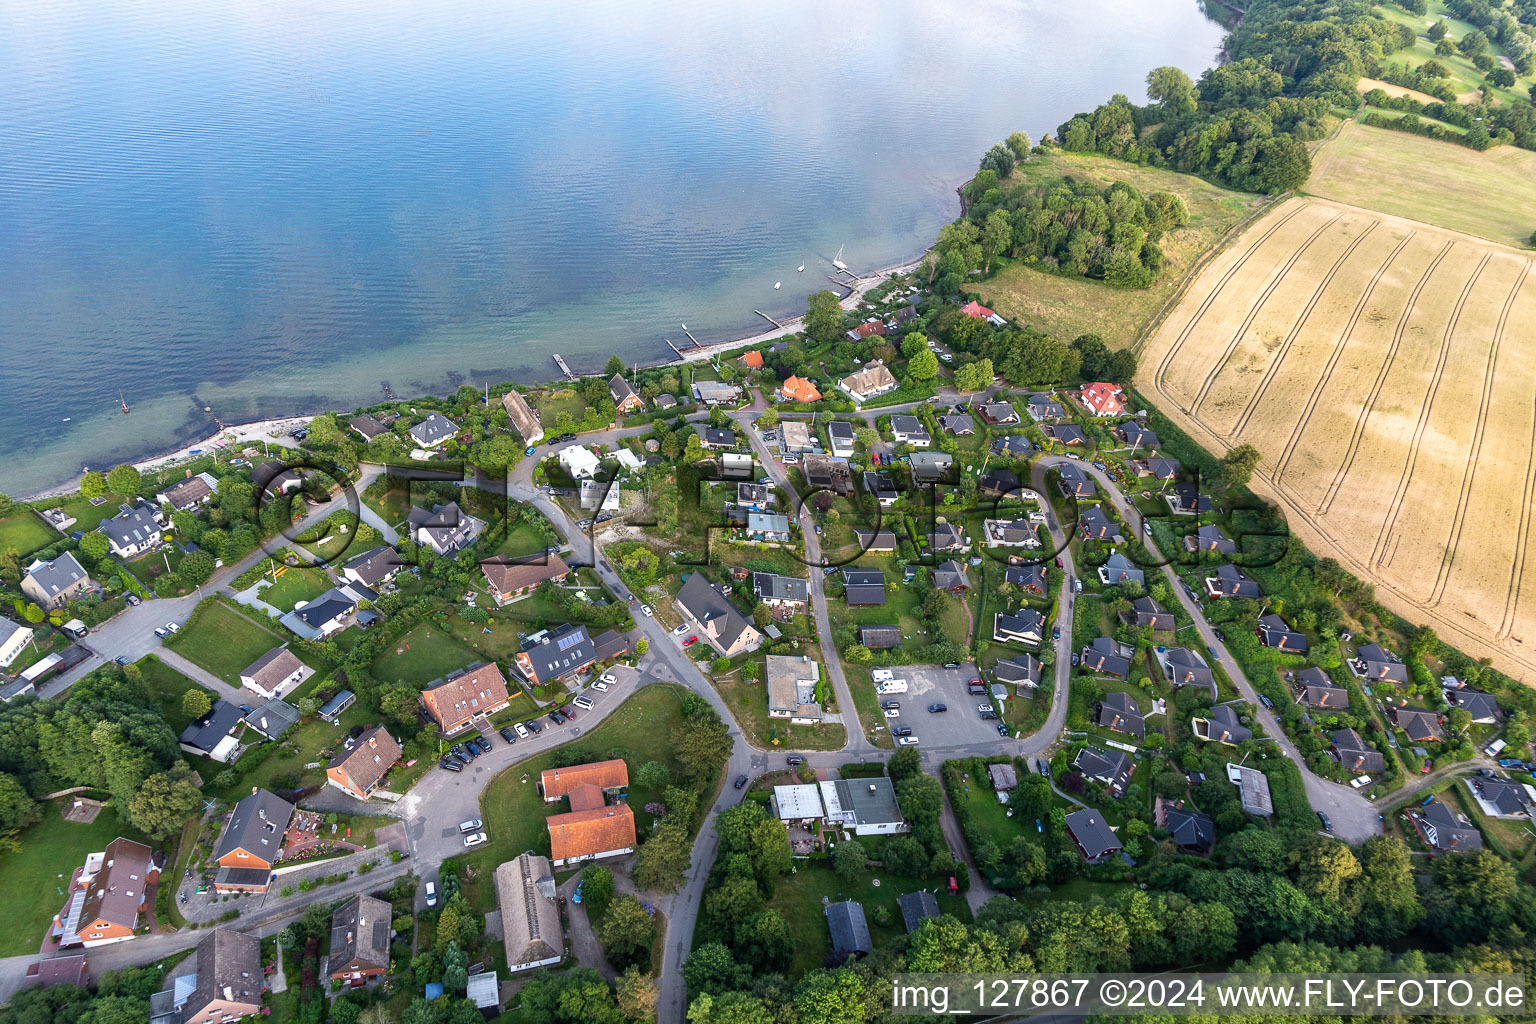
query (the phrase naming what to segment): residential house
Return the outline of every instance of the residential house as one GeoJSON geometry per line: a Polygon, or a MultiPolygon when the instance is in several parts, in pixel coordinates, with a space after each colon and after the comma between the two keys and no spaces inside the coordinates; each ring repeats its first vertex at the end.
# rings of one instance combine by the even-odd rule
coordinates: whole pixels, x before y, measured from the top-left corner
{"type": "Polygon", "coordinates": [[[1173,686],[1204,686],[1212,689],[1214,695],[1215,686],[1213,674],[1203,658],[1195,651],[1181,647],[1168,647],[1157,652],[1157,658],[1163,670],[1165,679],[1173,686]]]}
{"type": "Polygon", "coordinates": [[[1435,712],[1424,709],[1402,706],[1392,706],[1388,712],[1393,721],[1413,742],[1441,742],[1445,737],[1440,718],[1435,712]]]}
{"type": "Polygon", "coordinates": [[[1134,648],[1105,637],[1098,637],[1080,651],[1080,664],[1096,674],[1108,675],[1124,679],[1129,672],[1131,659],[1134,654],[1134,648]]]}
{"type": "Polygon", "coordinates": [[[1115,384],[1104,382],[1094,382],[1083,385],[1080,391],[1081,400],[1084,407],[1094,415],[1102,417],[1125,415],[1124,390],[1115,384]]]}
{"type": "Polygon", "coordinates": [[[35,632],[33,628],[19,624],[5,617],[0,617],[0,668],[10,666],[32,640],[35,632]]]}
{"type": "Polygon", "coordinates": [[[745,353],[739,361],[742,367],[749,370],[756,369],[762,369],[765,365],[763,356],[761,350],[752,350],[745,353]]]}
{"type": "Polygon", "coordinates": [[[451,556],[470,546],[486,524],[462,510],[456,501],[445,505],[437,504],[429,511],[413,506],[408,513],[409,532],[417,544],[428,548],[437,554],[451,556]]]}
{"type": "Polygon", "coordinates": [[[819,782],[819,787],[828,822],[842,827],[858,835],[895,834],[911,830],[899,807],[893,782],[887,776],[870,778],[846,779],[819,782]]]}
{"type": "Polygon", "coordinates": [[[184,999],[173,1006],[180,1014],[178,1024],[220,1024],[261,1013],[265,977],[260,950],[260,940],[256,934],[239,932],[227,927],[220,927],[204,937],[198,944],[195,955],[195,973],[189,986],[177,985],[172,991],[178,996],[186,992],[184,999]]]}
{"type": "Polygon", "coordinates": [[[1164,494],[1165,500],[1173,513],[1181,515],[1193,515],[1210,511],[1212,506],[1208,495],[1201,493],[1198,484],[1193,481],[1180,481],[1164,494]]]}
{"type": "Polygon", "coordinates": [[[71,955],[55,955],[27,966],[22,988],[36,987],[47,988],[57,985],[65,985],[83,989],[91,986],[85,953],[71,955]]]}
{"type": "Polygon", "coordinates": [[[1103,540],[1115,543],[1119,536],[1118,527],[1100,506],[1092,505],[1083,509],[1079,517],[1079,528],[1086,540],[1103,540]]]}
{"type": "Polygon", "coordinates": [[[494,662],[469,666],[465,671],[431,683],[421,691],[421,702],[444,734],[451,735],[471,726],[476,719],[488,720],[491,715],[507,706],[509,699],[507,683],[500,669],[494,662]]]}
{"type": "Polygon", "coordinates": [[[991,426],[1016,424],[1022,421],[1013,405],[1007,402],[999,402],[995,401],[983,403],[976,407],[977,413],[982,421],[991,426]]]}
{"type": "Polygon", "coordinates": [[[544,553],[513,559],[499,557],[481,561],[480,568],[492,595],[498,605],[504,605],[517,597],[530,592],[546,581],[565,582],[573,572],[558,554],[544,553]]]}
{"type": "Polygon", "coordinates": [[[695,398],[707,406],[722,404],[735,404],[742,396],[742,389],[736,385],[718,381],[696,381],[692,385],[692,391],[695,398]]]}
{"type": "Polygon", "coordinates": [[[558,680],[567,681],[594,665],[604,663],[628,652],[630,645],[627,636],[610,629],[593,636],[586,626],[566,623],[550,631],[542,630],[526,638],[524,649],[514,654],[513,665],[533,685],[537,686],[558,680]]]}
{"type": "Polygon", "coordinates": [[[411,427],[408,432],[412,440],[421,448],[429,450],[436,448],[458,433],[459,427],[449,419],[436,412],[430,412],[424,420],[411,427]]]}
{"type": "Polygon", "coordinates": [[[756,648],[761,640],[761,634],[736,608],[728,598],[700,572],[694,571],[674,598],[674,604],[688,624],[723,657],[732,657],[756,648]]]}
{"type": "Polygon", "coordinates": [[[1176,459],[1157,457],[1140,458],[1132,461],[1132,468],[1138,477],[1151,477],[1158,480],[1171,480],[1177,477],[1182,468],[1180,462],[1176,459]]]}
{"type": "Polygon", "coordinates": [[[909,415],[896,415],[891,417],[890,424],[893,440],[899,444],[906,444],[915,448],[927,448],[931,443],[931,436],[923,423],[918,417],[909,415]]]}
{"type": "Polygon", "coordinates": [[[824,489],[846,497],[852,497],[854,493],[851,468],[847,460],[816,452],[802,456],[801,468],[809,487],[813,489],[824,489]]]}
{"type": "Polygon", "coordinates": [[[1256,632],[1261,645],[1290,653],[1305,654],[1308,650],[1308,642],[1304,634],[1291,629],[1281,616],[1271,612],[1260,616],[1256,632]]]}
{"type": "Polygon", "coordinates": [[[794,610],[804,610],[808,605],[808,593],[809,585],[806,579],[763,572],[754,572],[752,576],[753,592],[760,602],[774,608],[788,608],[794,610]]]}
{"type": "Polygon", "coordinates": [[[828,422],[828,432],[831,454],[837,457],[844,458],[851,457],[855,452],[855,430],[854,425],[846,421],[838,420],[828,422]]]}
{"type": "Polygon", "coordinates": [[[1088,438],[1082,429],[1074,424],[1046,424],[1041,427],[1042,434],[1049,440],[1065,446],[1081,446],[1088,444],[1088,438]]]}
{"type": "Polygon", "coordinates": [[[1297,702],[1304,706],[1316,709],[1337,710],[1347,710],[1349,703],[1348,694],[1346,690],[1333,684],[1327,673],[1323,669],[1312,667],[1295,672],[1294,682],[1297,688],[1297,702]]]}
{"type": "Polygon", "coordinates": [[[621,757],[598,762],[590,762],[572,766],[542,770],[539,787],[545,803],[553,803],[568,798],[579,789],[586,787],[596,788],[604,799],[623,795],[629,786],[627,763],[621,757]]]}
{"type": "Polygon", "coordinates": [[[1115,797],[1122,795],[1134,771],[1135,763],[1129,754],[1118,750],[1107,750],[1093,746],[1086,746],[1078,751],[1072,766],[1088,781],[1104,785],[1115,797]]]}
{"type": "Polygon", "coordinates": [[[884,474],[874,471],[863,471],[862,481],[865,492],[875,500],[880,507],[888,507],[894,504],[900,497],[900,493],[891,479],[884,474]]]}
{"type": "Polygon", "coordinates": [[[845,333],[845,337],[851,341],[861,341],[873,336],[886,336],[888,332],[887,324],[878,318],[871,318],[857,325],[845,333]]]}
{"type": "Polygon", "coordinates": [[[778,397],[784,401],[798,403],[813,403],[819,401],[823,395],[811,380],[796,376],[791,376],[782,382],[778,390],[778,397]]]}
{"type": "Polygon", "coordinates": [[[1021,498],[1026,496],[1017,493],[1020,488],[1020,481],[1018,475],[1012,470],[1005,467],[995,469],[981,477],[979,481],[979,489],[982,494],[997,497],[1012,496],[1021,498]]]}
{"type": "Polygon", "coordinates": [[[1492,816],[1514,818],[1529,818],[1536,803],[1536,789],[1528,782],[1513,781],[1503,778],[1471,777],[1466,782],[1484,813],[1492,816]]]}
{"type": "Polygon", "coordinates": [[[823,713],[821,705],[816,696],[816,688],[820,678],[819,665],[806,656],[790,656],[768,655],[765,660],[765,677],[769,717],[774,718],[787,718],[794,724],[812,725],[821,723],[823,713]]]}
{"type": "Polygon", "coordinates": [[[1206,577],[1204,582],[1207,595],[1211,598],[1258,599],[1263,597],[1263,592],[1259,585],[1236,567],[1229,564],[1218,565],[1215,577],[1206,577]]]}
{"type": "Polygon", "coordinates": [[[251,474],[252,483],[258,494],[278,496],[298,491],[302,486],[304,474],[301,469],[290,469],[280,462],[273,460],[264,463],[252,469],[251,474]]]}
{"type": "Polygon", "coordinates": [[[508,416],[509,423],[519,434],[526,445],[533,446],[544,438],[545,432],[538,417],[521,393],[514,389],[505,393],[502,397],[502,404],[508,416]]]}
{"type": "Polygon", "coordinates": [[[903,639],[899,626],[893,625],[865,625],[858,627],[858,638],[861,645],[871,650],[888,650],[900,647],[903,639]]]}
{"type": "Polygon", "coordinates": [[[849,395],[857,404],[895,390],[899,387],[899,383],[883,362],[876,360],[838,381],[839,388],[849,395]]]}
{"type": "Polygon", "coordinates": [[[856,540],[862,552],[873,554],[890,554],[895,552],[897,546],[896,537],[893,531],[885,530],[872,531],[868,530],[855,530],[856,540]]]}
{"type": "Polygon", "coordinates": [[[751,511],[763,512],[777,506],[777,497],[770,485],[745,482],[738,482],[736,496],[736,503],[738,507],[751,511]]]}
{"type": "Polygon", "coordinates": [[[886,601],[886,592],[883,571],[844,568],[842,572],[844,584],[844,595],[846,604],[850,607],[866,607],[883,606],[886,601]]]}
{"type": "Polygon", "coordinates": [[[646,460],[634,450],[624,447],[616,447],[612,453],[615,460],[620,464],[621,470],[625,474],[639,472],[643,470],[646,464],[646,460]]]}
{"type": "Polygon", "coordinates": [[[1143,447],[1153,449],[1161,447],[1161,443],[1154,431],[1144,424],[1134,420],[1126,420],[1115,426],[1113,432],[1117,438],[1125,444],[1135,448],[1143,447]]]}
{"type": "Polygon", "coordinates": [[[968,549],[969,543],[960,529],[955,524],[945,521],[935,523],[929,534],[929,544],[930,550],[936,553],[960,552],[968,549]]]}
{"type": "Polygon", "coordinates": [[[1371,681],[1388,681],[1396,683],[1409,683],[1409,674],[1407,668],[1398,656],[1374,643],[1359,646],[1352,664],[1356,672],[1371,681]]]}
{"type": "Polygon", "coordinates": [[[927,919],[940,917],[940,912],[936,896],[926,890],[918,890],[899,897],[897,901],[906,933],[911,934],[927,919]]]}
{"type": "Polygon", "coordinates": [[[341,575],[345,579],[376,590],[383,584],[390,581],[405,567],[399,555],[392,547],[381,545],[360,554],[346,562],[341,569],[341,575]]]}
{"type": "Polygon", "coordinates": [[[1123,691],[1113,691],[1105,695],[1097,708],[1096,723],[1102,727],[1134,736],[1138,739],[1145,739],[1145,719],[1135,698],[1123,691]]]}
{"type": "Polygon", "coordinates": [[[333,980],[359,987],[369,979],[382,977],[390,966],[391,906],[388,902],[368,895],[359,894],[342,903],[332,914],[330,950],[326,963],[326,971],[333,980]]]}
{"type": "Polygon", "coordinates": [[[1384,771],[1386,766],[1385,756],[1371,745],[1353,728],[1336,729],[1332,734],[1330,750],[1333,755],[1346,770],[1357,773],[1370,773],[1384,771]]]}
{"type": "Polygon", "coordinates": [[[1067,815],[1066,822],[1069,833],[1083,857],[1090,863],[1099,863],[1120,852],[1124,848],[1112,829],[1108,826],[1100,812],[1092,809],[1082,809],[1067,815]]]}
{"type": "Polygon", "coordinates": [[[132,939],[148,908],[148,892],[158,881],[163,861],[146,845],[120,837],[110,842],[102,852],[87,854],[83,866],[75,872],[64,907],[54,916],[48,937],[64,948],[79,946],[90,948],[132,939]]]}
{"type": "Polygon", "coordinates": [[[1160,800],[1157,807],[1156,824],[1166,829],[1175,845],[1182,851],[1189,854],[1202,854],[1210,852],[1215,844],[1215,827],[1212,819],[1200,811],[1172,805],[1165,801],[1160,800]]]}
{"type": "Polygon", "coordinates": [[[825,814],[821,801],[819,787],[814,784],[797,784],[793,785],[775,785],[770,804],[779,820],[787,822],[797,822],[808,826],[813,822],[821,821],[825,814]]]}
{"type": "Polygon", "coordinates": [[[1226,766],[1228,780],[1239,788],[1240,805],[1246,813],[1268,817],[1273,815],[1274,809],[1268,779],[1261,770],[1254,768],[1229,762],[1226,766]]]}
{"type": "Polygon", "coordinates": [[[908,305],[896,311],[894,318],[895,322],[899,325],[904,325],[914,319],[918,316],[918,311],[914,305],[908,305]]]}
{"type": "Polygon", "coordinates": [[[616,411],[619,416],[643,410],[644,402],[620,372],[611,378],[608,384],[610,395],[615,405],[616,411]]]}
{"type": "Polygon", "coordinates": [[[304,663],[287,646],[270,649],[239,674],[240,684],[267,700],[282,697],[291,692],[314,674],[314,669],[304,663]]]}
{"type": "Polygon", "coordinates": [[[300,714],[297,708],[279,698],[273,698],[262,703],[257,707],[246,713],[243,720],[245,727],[269,741],[276,740],[299,723],[300,714]]]}
{"type": "Polygon", "coordinates": [[[1432,855],[1451,852],[1463,852],[1484,847],[1483,838],[1478,829],[1465,817],[1437,798],[1419,809],[1409,811],[1409,817],[1424,844],[1433,851],[1432,855]]]}
{"type": "Polygon", "coordinates": [[[747,517],[746,534],[748,539],[759,542],[787,544],[791,540],[790,529],[790,522],[787,516],[778,514],[749,512],[747,517]]]}
{"type": "Polygon", "coordinates": [[[618,512],[621,507],[621,488],[619,482],[593,479],[585,479],[579,482],[579,507],[584,510],[598,512],[618,512]]]}
{"type": "Polygon", "coordinates": [[[1219,526],[1212,524],[1200,525],[1195,533],[1184,538],[1185,548],[1191,552],[1214,552],[1222,554],[1234,554],[1237,550],[1236,544],[1219,526]]]}
{"type": "Polygon", "coordinates": [[[295,809],[293,805],[266,790],[255,789],[236,804],[222,830],[214,852],[214,860],[219,865],[213,885],[218,892],[266,892],[270,879],[270,871],[280,858],[288,827],[295,809]]]}
{"type": "Polygon", "coordinates": [[[1005,326],[1007,321],[994,311],[973,300],[960,308],[960,312],[970,317],[985,319],[996,326],[1005,326]]]}
{"type": "Polygon", "coordinates": [[[710,451],[720,451],[734,447],[737,443],[735,431],[730,428],[715,428],[701,423],[697,428],[703,448],[710,451]]]}
{"type": "Polygon", "coordinates": [[[343,583],[312,600],[299,605],[279,619],[280,623],[300,637],[311,640],[325,639],[357,622],[362,623],[365,612],[359,612],[361,601],[375,602],[379,596],[371,589],[355,583],[343,583]]]}
{"type": "Polygon", "coordinates": [[[935,589],[946,590],[957,596],[972,588],[964,566],[955,560],[947,560],[935,566],[932,570],[932,582],[935,589]]]}
{"type": "Polygon", "coordinates": [[[998,660],[992,667],[994,678],[1000,683],[1013,685],[1018,694],[1032,694],[1041,682],[1042,666],[1036,657],[1027,653],[1020,653],[1009,658],[998,660]]]}
{"type": "Polygon", "coordinates": [[[1449,706],[1467,711],[1473,724],[1493,725],[1503,717],[1493,694],[1464,687],[1462,688],[1447,688],[1443,690],[1443,695],[1449,706]]]}
{"type": "Polygon", "coordinates": [[[358,434],[364,439],[365,443],[370,442],[388,433],[390,429],[373,416],[369,414],[360,414],[349,421],[348,426],[350,430],[358,434]]]}
{"type": "Polygon", "coordinates": [[[177,511],[193,511],[209,501],[218,490],[219,480],[205,472],[187,478],[167,488],[156,495],[157,502],[163,505],[168,504],[177,511]]]}
{"type": "Polygon", "coordinates": [[[383,725],[375,725],[355,737],[349,737],[343,741],[341,749],[326,767],[327,783],[360,800],[367,800],[390,769],[402,756],[401,747],[383,725]]]}
{"type": "Polygon", "coordinates": [[[344,689],[340,691],[323,705],[318,712],[320,718],[334,725],[339,724],[340,716],[355,703],[356,698],[352,691],[344,689]]]}
{"type": "Polygon", "coordinates": [[[1238,712],[1232,705],[1220,704],[1211,708],[1205,717],[1197,717],[1191,720],[1195,737],[1203,741],[1212,741],[1231,746],[1236,746],[1253,738],[1252,730],[1241,723],[1238,712]]]}
{"type": "Polygon", "coordinates": [[[1045,567],[1039,563],[1017,567],[1013,566],[1006,567],[1004,571],[1004,581],[1021,589],[1028,590],[1040,596],[1044,596],[1047,584],[1047,575],[1045,567]]]}
{"type": "Polygon", "coordinates": [[[1087,498],[1095,496],[1097,492],[1096,484],[1075,464],[1063,464],[1055,467],[1058,475],[1059,487],[1065,497],[1087,498]]]}
{"type": "Polygon", "coordinates": [[[845,960],[872,953],[873,945],[864,910],[861,904],[851,900],[827,904],[824,912],[827,918],[833,954],[845,960]]]}
{"type": "Polygon", "coordinates": [[[1003,457],[1016,458],[1022,458],[1035,448],[1027,437],[1018,435],[1009,436],[992,438],[989,447],[992,453],[1003,457]]]}
{"type": "Polygon", "coordinates": [[[1062,405],[1050,393],[1032,393],[1027,396],[1026,403],[1026,410],[1033,421],[1039,423],[1048,420],[1065,419],[1066,413],[1062,405]]]}
{"type": "Polygon", "coordinates": [[[954,456],[944,452],[915,452],[910,457],[910,466],[913,483],[939,483],[945,481],[954,463],[954,456]]]}
{"type": "Polygon", "coordinates": [[[780,449],[786,453],[797,454],[812,451],[819,447],[817,440],[813,437],[809,422],[790,420],[781,422],[780,428],[780,449]]]}
{"type": "Polygon", "coordinates": [[[975,424],[971,415],[964,413],[952,413],[939,416],[938,421],[940,428],[956,436],[972,436],[975,432],[975,424]]]}
{"type": "MultiPolygon", "coordinates": [[[[568,812],[545,818],[552,849],[551,864],[556,868],[624,855],[633,851],[637,843],[634,813],[626,802],[608,803],[607,796],[613,790],[600,779],[574,785],[563,793],[572,809],[568,812]]],[[[550,802],[549,789],[546,784],[546,802],[550,802]]],[[[614,793],[615,800],[622,798],[623,793],[614,793]]],[[[546,779],[552,773],[545,771],[546,779]]],[[[578,769],[590,766],[574,766],[578,769]]]]}
{"type": "Polygon", "coordinates": [[[95,585],[72,552],[64,552],[48,563],[36,559],[27,568],[21,582],[21,589],[24,595],[45,610],[63,609],[69,601],[78,599],[93,589],[95,585]]]}
{"type": "Polygon", "coordinates": [[[242,723],[244,713],[235,705],[221,699],[215,701],[207,713],[187,726],[179,736],[179,747],[185,752],[222,763],[231,763],[239,754],[239,743],[236,735],[242,723]]]}
{"type": "Polygon", "coordinates": [[[1120,614],[1121,621],[1137,628],[1147,628],[1157,631],[1171,631],[1175,629],[1175,620],[1173,615],[1165,610],[1152,598],[1147,595],[1133,599],[1131,611],[1120,614]]]}
{"type": "Polygon", "coordinates": [[[1032,549],[1041,548],[1041,543],[1033,524],[1023,519],[1009,521],[998,519],[986,519],[983,523],[983,533],[987,547],[1022,547],[1032,549]]]}
{"type": "Polygon", "coordinates": [[[994,627],[992,640],[1002,643],[1017,643],[1037,648],[1043,638],[1045,627],[1045,619],[1041,613],[1032,609],[1021,608],[1014,613],[994,613],[994,627]]]}
{"type": "Polygon", "coordinates": [[[572,444],[559,450],[557,454],[558,463],[573,480],[591,479],[600,469],[600,461],[595,453],[582,444],[572,444]]]}
{"type": "Polygon", "coordinates": [[[555,965],[563,960],[565,947],[556,883],[549,859],[529,851],[499,865],[495,870],[494,878],[508,968],[513,973],[555,965]]]}
{"type": "Polygon", "coordinates": [[[111,553],[120,558],[131,559],[153,549],[161,542],[168,523],[157,507],[139,497],[131,508],[125,504],[118,515],[101,523],[99,529],[107,536],[111,553]]]}

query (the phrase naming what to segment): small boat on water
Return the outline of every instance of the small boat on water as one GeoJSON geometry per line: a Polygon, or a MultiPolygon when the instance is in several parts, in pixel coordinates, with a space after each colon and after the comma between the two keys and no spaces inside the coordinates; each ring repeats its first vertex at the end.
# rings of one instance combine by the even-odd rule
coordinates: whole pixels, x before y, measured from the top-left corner
{"type": "Polygon", "coordinates": [[[837,269],[843,271],[847,271],[847,265],[842,261],[841,256],[843,249],[841,245],[836,255],[832,261],[832,265],[837,269]]]}
{"type": "Polygon", "coordinates": [[[775,291],[781,289],[782,282],[776,282],[774,286],[775,291]]]}
{"type": "Polygon", "coordinates": [[[803,273],[805,269],[805,264],[803,263],[797,267],[797,272],[803,273]]]}
{"type": "Polygon", "coordinates": [[[120,390],[120,402],[122,410],[126,415],[131,411],[123,396],[121,389],[120,390]]]}
{"type": "Polygon", "coordinates": [[[71,421],[71,417],[63,417],[61,422],[69,422],[71,421]]]}

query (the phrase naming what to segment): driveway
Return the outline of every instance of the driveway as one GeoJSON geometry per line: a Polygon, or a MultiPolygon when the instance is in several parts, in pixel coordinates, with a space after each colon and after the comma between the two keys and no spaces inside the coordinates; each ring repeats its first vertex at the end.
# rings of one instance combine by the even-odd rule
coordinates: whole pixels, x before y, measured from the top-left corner
{"type": "Polygon", "coordinates": [[[908,679],[908,693],[882,696],[881,701],[894,700],[902,704],[901,718],[886,720],[888,726],[905,725],[910,727],[926,751],[960,753],[969,756],[981,747],[995,746],[1003,742],[996,729],[996,721],[983,720],[975,708],[979,703],[993,703],[991,696],[974,696],[967,693],[967,682],[978,674],[969,662],[958,669],[947,669],[938,665],[914,665],[891,669],[898,677],[908,679]],[[947,712],[929,712],[928,707],[939,702],[947,707],[947,712]]]}

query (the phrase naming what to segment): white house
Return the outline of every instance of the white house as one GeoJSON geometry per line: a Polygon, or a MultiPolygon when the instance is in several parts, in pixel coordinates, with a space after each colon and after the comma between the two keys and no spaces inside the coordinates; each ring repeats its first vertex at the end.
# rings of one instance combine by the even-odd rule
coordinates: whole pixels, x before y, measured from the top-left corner
{"type": "Polygon", "coordinates": [[[858,835],[892,834],[910,831],[910,826],[905,820],[900,810],[891,779],[883,777],[822,781],[819,786],[827,822],[843,826],[858,835]]]}
{"type": "Polygon", "coordinates": [[[560,464],[574,480],[589,479],[595,475],[600,465],[600,459],[588,448],[579,444],[572,444],[558,452],[557,457],[560,464]]]}
{"type": "Polygon", "coordinates": [[[30,627],[16,623],[5,617],[0,617],[0,667],[9,666],[20,654],[31,640],[35,631],[30,627]]]}
{"type": "Polygon", "coordinates": [[[240,673],[241,685],[268,700],[283,697],[313,675],[314,669],[303,663],[292,651],[285,647],[277,647],[267,652],[240,673]]]}
{"type": "Polygon", "coordinates": [[[124,506],[120,514],[101,523],[100,530],[107,536],[111,552],[121,558],[132,558],[152,549],[161,542],[166,524],[158,509],[141,498],[130,508],[124,506]]]}

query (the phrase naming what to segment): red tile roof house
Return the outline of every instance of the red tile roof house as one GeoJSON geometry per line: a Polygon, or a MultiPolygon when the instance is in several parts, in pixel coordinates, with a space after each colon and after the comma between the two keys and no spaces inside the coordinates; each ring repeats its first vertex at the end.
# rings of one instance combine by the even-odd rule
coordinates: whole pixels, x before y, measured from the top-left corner
{"type": "Polygon", "coordinates": [[[401,757],[401,747],[381,724],[367,730],[354,739],[348,737],[342,750],[326,768],[327,783],[360,800],[366,800],[391,768],[401,757]]]}
{"type": "Polygon", "coordinates": [[[1006,320],[992,310],[973,300],[960,308],[960,312],[967,316],[975,318],[984,318],[999,326],[1006,325],[1006,320]]]}
{"type": "Polygon", "coordinates": [[[555,867],[630,853],[637,843],[633,810],[626,803],[608,804],[607,797],[621,793],[628,785],[627,765],[621,758],[607,761],[546,770],[541,775],[540,785],[546,803],[567,799],[571,808],[569,813],[554,815],[546,818],[552,851],[551,862],[555,867]]]}
{"type": "Polygon", "coordinates": [[[485,719],[508,705],[509,694],[505,678],[497,665],[493,662],[473,667],[459,675],[431,684],[421,692],[421,701],[445,735],[450,735],[469,727],[476,718],[485,719]]]}
{"type": "Polygon", "coordinates": [[[559,556],[552,554],[534,555],[515,560],[500,558],[492,559],[482,562],[480,567],[498,605],[504,605],[513,598],[528,592],[547,580],[564,581],[571,571],[559,556]]]}
{"type": "Polygon", "coordinates": [[[133,939],[149,897],[149,890],[159,881],[160,865],[154,852],[146,845],[120,837],[107,844],[105,851],[87,855],[84,865],[76,871],[66,904],[54,918],[50,931],[60,947],[83,946],[87,948],[133,939]]]}
{"type": "Polygon", "coordinates": [[[1096,416],[1116,416],[1125,414],[1124,393],[1119,386],[1105,382],[1094,382],[1083,385],[1080,394],[1082,405],[1096,416]]]}
{"type": "Polygon", "coordinates": [[[71,955],[57,956],[43,960],[28,966],[22,984],[23,988],[36,986],[45,988],[60,984],[83,988],[90,985],[85,953],[71,955]]]}

